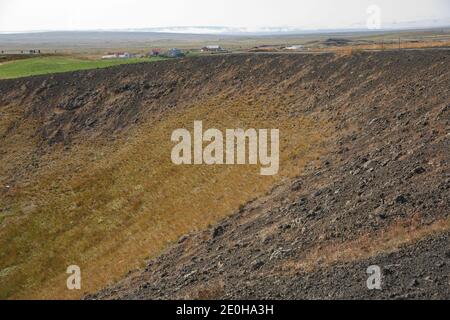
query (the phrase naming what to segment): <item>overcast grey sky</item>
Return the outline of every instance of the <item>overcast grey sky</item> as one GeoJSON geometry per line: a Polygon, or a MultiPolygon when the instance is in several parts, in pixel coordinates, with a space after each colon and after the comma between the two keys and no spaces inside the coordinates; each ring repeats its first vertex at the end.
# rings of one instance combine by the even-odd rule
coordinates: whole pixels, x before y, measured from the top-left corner
{"type": "Polygon", "coordinates": [[[264,27],[284,27],[304,29],[321,29],[363,27],[367,18],[366,9],[371,5],[378,5],[382,10],[383,27],[396,23],[430,20],[450,21],[450,0],[307,0],[153,0],[149,1],[127,0],[0,0],[0,32],[48,30],[81,30],[104,29],[147,28],[177,26],[222,26],[244,28],[248,31],[257,31],[264,27]]]}

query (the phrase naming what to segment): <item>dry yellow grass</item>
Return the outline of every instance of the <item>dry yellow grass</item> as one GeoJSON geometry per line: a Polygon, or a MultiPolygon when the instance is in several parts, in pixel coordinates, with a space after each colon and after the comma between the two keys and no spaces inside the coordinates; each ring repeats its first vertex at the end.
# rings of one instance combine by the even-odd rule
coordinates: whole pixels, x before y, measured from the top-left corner
{"type": "Polygon", "coordinates": [[[341,46],[331,46],[323,49],[319,49],[318,51],[333,52],[343,55],[350,55],[366,50],[387,50],[410,49],[422,49],[429,48],[450,47],[450,41],[420,41],[416,42],[406,41],[401,41],[401,39],[399,43],[394,41],[387,43],[379,43],[363,45],[341,46]]]}
{"type": "MultiPolygon", "coordinates": [[[[108,144],[79,143],[68,151],[59,146],[50,154],[42,155],[44,166],[9,193],[9,197],[0,200],[10,206],[9,215],[0,226],[0,271],[0,298],[77,299],[87,292],[92,292],[123,276],[126,272],[141,265],[144,259],[155,256],[185,233],[205,228],[237,210],[244,203],[265,193],[280,180],[300,174],[306,163],[324,152],[323,145],[330,135],[329,124],[316,119],[290,116],[281,103],[273,104],[263,97],[242,97],[232,100],[225,96],[217,96],[202,105],[197,105],[182,112],[174,112],[162,121],[149,122],[127,138],[108,144]],[[281,171],[277,177],[264,177],[259,175],[259,166],[174,166],[170,159],[171,144],[170,137],[173,130],[179,128],[192,128],[194,120],[204,120],[204,127],[227,128],[280,128],[281,171]],[[66,289],[66,267],[73,264],[80,265],[82,272],[82,291],[70,291],[66,289]]],[[[17,150],[4,158],[9,163],[16,156],[24,157],[23,149],[34,143],[25,126],[23,136],[7,142],[10,148],[17,150]]]]}

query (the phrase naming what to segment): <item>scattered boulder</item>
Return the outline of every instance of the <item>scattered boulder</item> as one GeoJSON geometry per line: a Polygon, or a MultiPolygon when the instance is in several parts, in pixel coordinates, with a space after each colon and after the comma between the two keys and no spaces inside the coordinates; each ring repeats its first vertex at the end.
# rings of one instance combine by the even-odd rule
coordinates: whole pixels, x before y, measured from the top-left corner
{"type": "Polygon", "coordinates": [[[258,261],[256,261],[252,264],[251,269],[253,270],[257,270],[261,268],[264,264],[264,262],[260,260],[258,261]]]}
{"type": "Polygon", "coordinates": [[[404,204],[408,202],[407,198],[403,195],[400,195],[396,197],[395,202],[398,204],[404,204]]]}
{"type": "Polygon", "coordinates": [[[213,239],[217,238],[223,235],[225,231],[225,230],[224,226],[218,226],[213,230],[212,237],[213,239]]]}
{"type": "Polygon", "coordinates": [[[418,167],[414,169],[413,173],[417,175],[419,175],[424,173],[427,171],[422,167],[418,167]]]}
{"type": "Polygon", "coordinates": [[[450,259],[450,249],[447,250],[445,256],[446,254],[446,258],[450,259]]]}
{"type": "Polygon", "coordinates": [[[419,282],[417,279],[414,279],[410,282],[409,287],[415,287],[419,286],[420,283],[419,282]]]}

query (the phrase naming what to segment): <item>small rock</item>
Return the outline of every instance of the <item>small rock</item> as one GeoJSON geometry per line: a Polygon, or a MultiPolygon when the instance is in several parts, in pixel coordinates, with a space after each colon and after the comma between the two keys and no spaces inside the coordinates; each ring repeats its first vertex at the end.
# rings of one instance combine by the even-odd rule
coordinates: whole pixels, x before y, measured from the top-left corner
{"type": "Polygon", "coordinates": [[[396,197],[395,202],[399,204],[404,204],[408,202],[408,201],[404,195],[400,195],[396,197]]]}
{"type": "Polygon", "coordinates": [[[223,226],[219,226],[217,227],[213,230],[212,238],[214,238],[212,239],[219,237],[224,234],[225,228],[223,226]]]}
{"type": "Polygon", "coordinates": [[[379,120],[378,118],[375,118],[371,120],[368,124],[368,125],[372,125],[373,124],[379,120]]]}
{"type": "Polygon", "coordinates": [[[416,279],[414,279],[410,282],[409,287],[417,287],[419,285],[419,281],[416,279]]]}
{"type": "Polygon", "coordinates": [[[264,264],[264,262],[262,261],[255,261],[252,265],[252,270],[257,270],[261,268],[264,264]]]}
{"type": "Polygon", "coordinates": [[[185,279],[187,279],[191,277],[196,274],[197,274],[198,270],[193,270],[193,271],[185,275],[184,276],[185,279]]]}
{"type": "Polygon", "coordinates": [[[288,223],[286,223],[281,225],[278,227],[282,230],[287,230],[291,228],[292,226],[288,223]]]}
{"type": "Polygon", "coordinates": [[[268,244],[272,242],[273,238],[274,237],[270,235],[268,236],[267,236],[262,239],[262,243],[264,244],[268,244]]]}
{"type": "Polygon", "coordinates": [[[445,254],[446,258],[450,259],[450,249],[448,249],[445,254]]]}
{"type": "Polygon", "coordinates": [[[314,210],[309,210],[307,216],[307,218],[312,218],[316,216],[316,214],[314,210]]]}
{"type": "Polygon", "coordinates": [[[383,220],[387,218],[387,214],[384,212],[382,212],[378,214],[378,217],[383,220]]]}
{"type": "Polygon", "coordinates": [[[182,237],[181,237],[178,242],[178,244],[181,244],[185,242],[188,238],[188,236],[186,235],[182,237]]]}
{"type": "Polygon", "coordinates": [[[392,266],[385,266],[383,269],[383,274],[388,275],[390,275],[394,273],[394,267],[392,266]]]}
{"type": "Polygon", "coordinates": [[[414,169],[413,173],[416,174],[420,175],[421,174],[425,173],[427,171],[422,167],[418,167],[414,169]]]}
{"type": "Polygon", "coordinates": [[[315,198],[320,196],[322,193],[322,192],[323,191],[319,190],[315,192],[314,192],[312,196],[315,198]]]}
{"type": "Polygon", "coordinates": [[[297,191],[301,189],[302,187],[302,181],[300,180],[296,180],[298,181],[295,181],[291,187],[292,192],[293,191],[297,191]]]}

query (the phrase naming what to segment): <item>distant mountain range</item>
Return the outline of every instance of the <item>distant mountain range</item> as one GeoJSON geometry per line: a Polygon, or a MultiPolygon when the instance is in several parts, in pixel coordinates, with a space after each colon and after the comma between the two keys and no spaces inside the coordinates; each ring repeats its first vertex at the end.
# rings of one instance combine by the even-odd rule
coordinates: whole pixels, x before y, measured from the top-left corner
{"type": "MultiPolygon", "coordinates": [[[[4,32],[0,31],[0,34],[37,33],[44,32],[67,31],[100,32],[135,32],[158,33],[202,34],[215,35],[260,35],[283,34],[306,34],[332,32],[340,32],[367,31],[364,21],[353,25],[347,28],[310,28],[288,27],[256,27],[258,28],[244,27],[212,26],[174,26],[162,27],[140,28],[112,29],[80,30],[42,30],[10,32],[4,32]]],[[[415,21],[409,21],[393,22],[384,24],[380,30],[393,30],[416,29],[439,28],[450,28],[450,17],[445,19],[434,19],[415,21]]]]}
{"type": "MultiPolygon", "coordinates": [[[[368,31],[364,23],[360,23],[348,28],[335,28],[323,29],[288,27],[263,27],[257,28],[214,26],[181,26],[154,28],[134,29],[120,30],[122,31],[149,32],[176,33],[201,34],[219,34],[238,35],[242,34],[247,35],[260,35],[283,34],[302,34],[315,33],[334,32],[357,31],[368,31]]],[[[450,18],[444,20],[440,19],[418,21],[396,22],[384,25],[381,30],[391,30],[412,29],[431,28],[450,27],[450,18]]]]}

